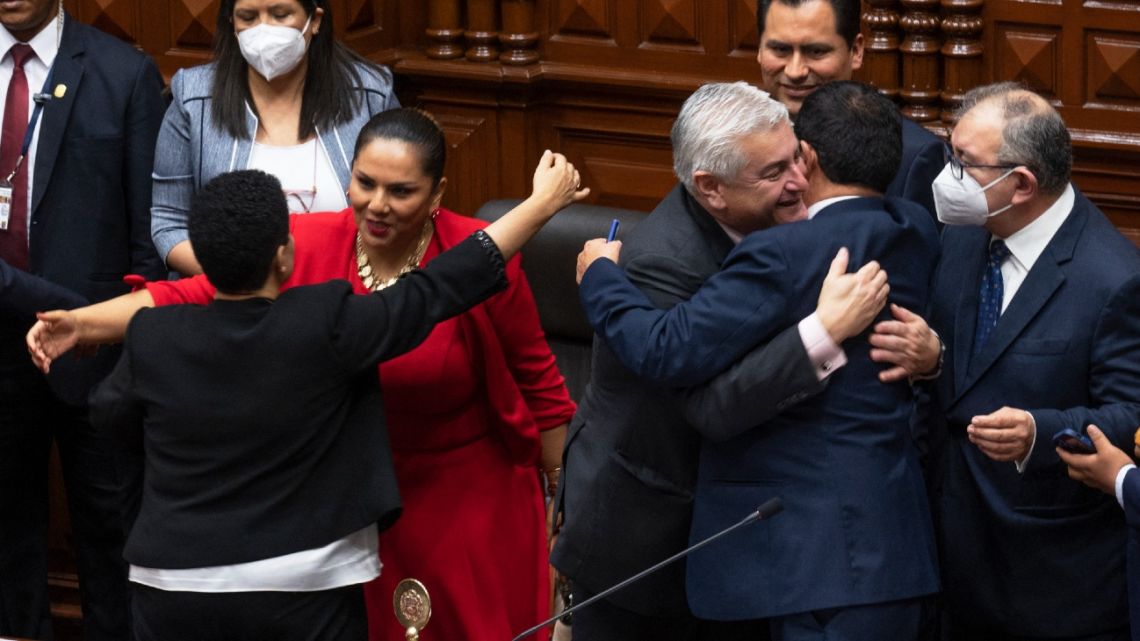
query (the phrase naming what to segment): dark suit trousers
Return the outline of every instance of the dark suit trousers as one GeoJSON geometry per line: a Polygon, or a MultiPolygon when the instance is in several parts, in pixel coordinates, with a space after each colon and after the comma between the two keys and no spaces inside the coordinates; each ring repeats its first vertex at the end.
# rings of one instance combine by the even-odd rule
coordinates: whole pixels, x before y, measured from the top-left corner
{"type": "Polygon", "coordinates": [[[892,602],[835,608],[795,614],[772,619],[771,630],[772,641],[924,641],[930,638],[937,627],[932,598],[923,597],[892,602]]]}
{"type": "MultiPolygon", "coordinates": [[[[767,622],[760,621],[719,622],[699,619],[688,613],[677,617],[656,617],[639,614],[614,605],[605,598],[573,614],[572,627],[574,641],[765,641],[769,640],[767,622]]],[[[577,588],[573,591],[574,603],[581,603],[594,595],[577,588]]]]}
{"type": "MultiPolygon", "coordinates": [[[[941,641],[1131,641],[1130,629],[1124,628],[1086,636],[1074,637],[1026,637],[1007,634],[999,631],[980,629],[970,627],[967,622],[952,620],[947,616],[943,623],[941,641]]],[[[1074,602],[1079,606],[1081,595],[1073,594],[1074,602]]]]}
{"type": "MultiPolygon", "coordinates": [[[[367,623],[362,586],[358,584],[341,588],[310,592],[257,592],[209,593],[160,590],[132,583],[134,597],[132,605],[137,641],[364,641],[368,638],[367,623]]],[[[432,640],[430,621],[423,636],[432,640]]]]}
{"type": "Polygon", "coordinates": [[[57,444],[61,460],[79,573],[86,641],[125,641],[130,638],[127,566],[121,555],[125,538],[123,478],[123,459],[107,438],[94,433],[87,419],[87,409],[71,406],[58,400],[25,355],[21,359],[7,358],[0,365],[0,634],[48,640],[52,638],[47,590],[48,462],[53,439],[57,444]]]}

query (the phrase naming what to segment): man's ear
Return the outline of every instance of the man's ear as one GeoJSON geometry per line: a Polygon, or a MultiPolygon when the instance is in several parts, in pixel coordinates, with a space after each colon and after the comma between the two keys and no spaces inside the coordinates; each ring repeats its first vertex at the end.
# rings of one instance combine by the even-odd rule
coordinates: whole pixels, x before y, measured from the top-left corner
{"type": "Polygon", "coordinates": [[[851,68],[852,72],[857,71],[861,68],[863,60],[864,50],[864,39],[862,33],[858,33],[853,40],[851,50],[851,68]]]}
{"type": "Polygon", "coordinates": [[[693,186],[698,196],[707,203],[710,208],[718,210],[724,209],[727,206],[722,193],[723,184],[721,180],[709,172],[702,170],[698,170],[693,173],[693,186]]]}
{"type": "Polygon", "coordinates": [[[804,173],[805,177],[810,179],[810,177],[818,167],[818,155],[810,143],[800,140],[801,153],[801,157],[804,163],[804,173]]]}
{"type": "Polygon", "coordinates": [[[1036,176],[1027,167],[1019,167],[1014,170],[1010,177],[1016,180],[1015,190],[1011,202],[1014,205],[1019,205],[1032,199],[1038,195],[1039,191],[1039,185],[1036,176]]]}
{"type": "Polygon", "coordinates": [[[290,233],[286,243],[278,247],[273,264],[273,274],[277,279],[279,284],[287,280],[292,274],[294,267],[295,243],[293,235],[290,233]]]}

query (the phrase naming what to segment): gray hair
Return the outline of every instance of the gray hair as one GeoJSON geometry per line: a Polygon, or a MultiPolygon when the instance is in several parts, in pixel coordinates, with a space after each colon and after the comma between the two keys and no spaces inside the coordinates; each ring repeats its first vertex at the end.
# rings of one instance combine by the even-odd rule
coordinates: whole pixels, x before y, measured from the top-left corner
{"type": "Polygon", "coordinates": [[[710,83],[699,88],[685,102],[671,132],[675,175],[690,193],[694,193],[693,172],[706,171],[723,180],[732,180],[747,163],[748,159],[740,148],[739,142],[742,137],[754,133],[770,131],[782,122],[790,122],[787,108],[763,91],[747,83],[741,81],[733,83],[710,83]]]}
{"type": "Polygon", "coordinates": [[[1072,160],[1071,137],[1060,114],[1042,98],[1019,83],[1006,81],[977,87],[966,93],[956,114],[957,120],[980,105],[994,103],[1001,116],[1002,144],[997,153],[997,163],[1024,166],[1036,177],[1040,191],[1045,194],[1058,194],[1066,187],[1071,178],[1072,160]]]}

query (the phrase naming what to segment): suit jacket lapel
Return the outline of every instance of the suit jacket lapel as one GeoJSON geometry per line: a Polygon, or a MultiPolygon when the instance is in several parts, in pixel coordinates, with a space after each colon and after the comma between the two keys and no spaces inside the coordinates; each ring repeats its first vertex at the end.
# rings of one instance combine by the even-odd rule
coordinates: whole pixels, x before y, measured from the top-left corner
{"type": "Polygon", "coordinates": [[[74,19],[67,14],[62,40],[53,66],[50,93],[60,84],[67,88],[62,98],[53,97],[44,106],[39,127],[39,136],[36,154],[35,174],[32,195],[32,212],[34,217],[45,194],[65,134],[71,111],[77,96],[84,69],[78,60],[84,54],[84,44],[82,34],[72,27],[74,19]]]}
{"type": "Polygon", "coordinates": [[[985,266],[990,234],[982,228],[968,231],[975,237],[964,243],[968,250],[965,256],[960,258],[943,255],[942,260],[964,260],[965,269],[963,271],[954,324],[954,382],[955,398],[961,394],[965,384],[970,363],[978,309],[980,283],[985,266]]]}
{"type": "Polygon", "coordinates": [[[1076,242],[1087,220],[1084,198],[1079,196],[1073,210],[1041,254],[1008,306],[999,319],[985,346],[969,364],[965,381],[957,387],[956,400],[973,386],[1020,336],[1032,319],[1036,317],[1064,282],[1066,277],[1061,265],[1071,260],[1076,242]]]}

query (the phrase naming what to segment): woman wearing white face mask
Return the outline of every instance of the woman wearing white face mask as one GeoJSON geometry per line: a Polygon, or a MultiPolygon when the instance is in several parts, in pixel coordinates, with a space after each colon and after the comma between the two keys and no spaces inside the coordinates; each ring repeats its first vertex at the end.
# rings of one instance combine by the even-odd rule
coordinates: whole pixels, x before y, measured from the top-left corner
{"type": "Polygon", "coordinates": [[[173,99],[164,119],[156,150],[152,212],[152,239],[170,268],[186,275],[202,272],[187,238],[186,223],[192,194],[220,173],[242,169],[260,169],[279,178],[292,212],[331,211],[345,209],[353,145],[360,128],[375,114],[398,106],[389,71],[362,58],[333,39],[329,0],[223,0],[219,9],[212,63],[176,72],[171,84],[173,99]]]}

